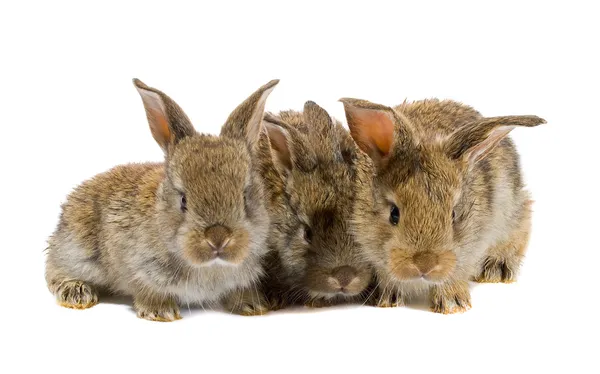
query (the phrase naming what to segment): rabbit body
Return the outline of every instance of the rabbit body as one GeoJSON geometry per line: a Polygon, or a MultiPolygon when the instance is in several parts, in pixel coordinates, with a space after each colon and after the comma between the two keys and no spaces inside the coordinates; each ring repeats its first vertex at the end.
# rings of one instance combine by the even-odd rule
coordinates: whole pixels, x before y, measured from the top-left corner
{"type": "Polygon", "coordinates": [[[271,155],[265,154],[263,174],[270,199],[269,207],[272,217],[272,227],[268,240],[273,251],[267,269],[268,274],[266,287],[275,308],[297,303],[315,307],[331,305],[343,302],[362,300],[371,279],[371,268],[361,259],[360,248],[351,231],[350,223],[359,174],[366,170],[363,164],[366,158],[355,145],[348,133],[339,122],[332,119],[327,112],[312,102],[307,102],[303,112],[285,111],[275,115],[269,114],[265,116],[265,124],[272,151],[271,155]]]}
{"type": "MultiPolygon", "coordinates": [[[[196,267],[177,258],[169,249],[167,238],[176,238],[178,226],[168,221],[173,217],[175,223],[179,223],[177,217],[164,216],[164,209],[168,205],[162,192],[165,171],[163,164],[136,164],[116,167],[85,182],[74,191],[63,206],[58,228],[49,241],[50,248],[48,256],[48,278],[53,286],[57,280],[76,279],[116,293],[131,295],[142,295],[147,289],[149,293],[159,292],[176,297],[178,303],[196,304],[218,302],[226,293],[241,287],[248,287],[261,276],[260,257],[265,251],[266,245],[244,261],[244,267],[224,266],[196,267]]],[[[259,232],[257,236],[266,235],[259,232]]]]}
{"type": "Polygon", "coordinates": [[[49,240],[46,274],[49,289],[63,306],[81,309],[96,305],[100,291],[133,296],[135,309],[139,317],[159,321],[171,321],[180,318],[178,304],[213,305],[222,302],[230,311],[242,314],[261,314],[267,310],[262,296],[255,291],[263,272],[261,263],[267,251],[266,239],[269,223],[258,166],[253,157],[255,145],[261,131],[264,101],[277,82],[273,81],[259,89],[232,113],[223,127],[221,136],[197,134],[188,119],[176,103],[162,92],[135,81],[143,101],[153,136],[165,152],[165,162],[118,166],[83,183],[71,193],[64,204],[57,229],[49,240]]]}
{"type": "Polygon", "coordinates": [[[377,304],[384,307],[402,305],[416,295],[428,293],[433,311],[444,313],[462,312],[471,307],[468,281],[491,282],[514,282],[529,239],[531,212],[531,201],[522,181],[518,154],[512,141],[506,135],[516,126],[535,126],[545,121],[536,116],[513,116],[485,118],[471,107],[449,100],[426,100],[402,104],[394,108],[354,99],[342,99],[353,137],[365,152],[371,156],[376,170],[371,191],[359,195],[354,218],[357,237],[363,246],[365,257],[376,269],[379,294],[377,304]]]}

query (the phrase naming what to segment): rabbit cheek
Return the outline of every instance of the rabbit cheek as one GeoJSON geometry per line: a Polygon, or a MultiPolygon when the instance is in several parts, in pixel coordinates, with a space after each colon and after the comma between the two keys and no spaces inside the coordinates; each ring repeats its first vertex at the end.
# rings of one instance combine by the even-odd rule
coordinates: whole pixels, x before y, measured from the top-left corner
{"type": "Polygon", "coordinates": [[[223,253],[219,257],[223,260],[233,265],[239,265],[246,259],[250,252],[249,244],[250,244],[249,236],[248,232],[244,230],[232,236],[229,244],[224,248],[223,253]]]}
{"type": "Polygon", "coordinates": [[[185,235],[183,249],[183,254],[185,259],[196,265],[202,265],[213,260],[214,258],[213,250],[207,242],[202,234],[196,231],[190,231],[185,235]]]}
{"type": "Polygon", "coordinates": [[[318,294],[323,293],[336,293],[335,284],[333,283],[328,271],[320,267],[315,266],[311,266],[307,269],[303,283],[309,292],[318,294]]]}
{"type": "Polygon", "coordinates": [[[393,276],[399,280],[408,280],[420,277],[420,272],[413,262],[413,255],[409,251],[401,249],[392,249],[390,256],[389,266],[388,270],[393,276]]]}
{"type": "Polygon", "coordinates": [[[344,265],[332,269],[328,269],[320,267],[310,267],[307,272],[305,280],[307,287],[312,295],[330,296],[337,295],[343,298],[354,296],[365,290],[368,285],[371,278],[371,271],[362,271],[350,266],[344,265]]]}
{"type": "Polygon", "coordinates": [[[249,236],[247,231],[240,232],[227,238],[227,245],[219,245],[220,249],[216,252],[215,246],[206,235],[195,230],[188,233],[184,240],[184,257],[195,265],[208,266],[215,264],[228,265],[238,265],[244,261],[249,253],[249,236]]]}
{"type": "Polygon", "coordinates": [[[437,265],[431,270],[427,276],[427,280],[435,282],[439,282],[443,281],[450,276],[453,272],[456,266],[457,259],[455,253],[451,251],[444,251],[437,254],[437,265]]]}
{"type": "Polygon", "coordinates": [[[456,265],[456,255],[451,251],[431,251],[414,253],[406,250],[396,249],[391,252],[390,265],[390,269],[393,275],[399,280],[408,280],[421,279],[432,282],[440,282],[451,275],[456,265]]]}

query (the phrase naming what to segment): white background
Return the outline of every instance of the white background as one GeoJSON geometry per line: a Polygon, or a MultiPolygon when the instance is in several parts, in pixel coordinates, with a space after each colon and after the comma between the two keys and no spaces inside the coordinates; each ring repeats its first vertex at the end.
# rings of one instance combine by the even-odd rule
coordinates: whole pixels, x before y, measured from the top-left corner
{"type": "Polygon", "coordinates": [[[237,4],[218,0],[199,4],[128,2],[3,1],[0,6],[1,243],[0,372],[91,373],[130,369],[139,372],[326,372],[337,373],[448,372],[511,373],[554,370],[578,373],[598,372],[599,300],[598,286],[600,205],[598,196],[599,76],[599,13],[592,2],[497,2],[458,3],[350,1],[339,2],[311,1],[265,3],[254,0],[237,4]],[[358,97],[390,105],[430,97],[450,98],[468,103],[486,115],[536,114],[546,118],[549,124],[533,129],[517,129],[512,133],[521,153],[526,181],[535,198],[534,226],[529,251],[518,284],[472,286],[473,310],[461,315],[444,316],[429,312],[422,306],[386,310],[356,306],[314,311],[284,311],[261,317],[238,317],[219,312],[183,309],[184,320],[168,324],[138,320],[125,299],[104,303],[84,312],[57,307],[43,280],[45,242],[57,222],[59,207],[69,191],[83,180],[120,163],[161,159],[163,154],[150,136],[140,98],[131,84],[133,76],[170,94],[188,113],[198,130],[216,134],[230,111],[256,88],[275,77],[282,80],[267,102],[267,110],[300,109],[306,100],[314,100],[345,122],[339,97],[358,97]]]}

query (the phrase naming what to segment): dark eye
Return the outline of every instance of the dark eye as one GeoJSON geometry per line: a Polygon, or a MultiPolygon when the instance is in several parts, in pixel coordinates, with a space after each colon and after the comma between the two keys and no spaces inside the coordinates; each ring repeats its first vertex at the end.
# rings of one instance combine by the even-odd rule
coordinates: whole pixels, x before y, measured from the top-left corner
{"type": "Polygon", "coordinates": [[[180,205],[182,213],[187,211],[187,201],[186,197],[184,193],[181,193],[180,200],[180,205]]]}
{"type": "Polygon", "coordinates": [[[456,218],[456,212],[454,209],[452,212],[452,221],[455,222],[456,218]]]}
{"type": "Polygon", "coordinates": [[[304,238],[306,241],[306,242],[310,244],[312,241],[312,232],[311,228],[307,225],[305,225],[304,232],[304,238]]]}
{"type": "Polygon", "coordinates": [[[396,205],[392,204],[390,214],[390,223],[393,225],[397,225],[399,221],[400,215],[399,209],[396,205]]]}

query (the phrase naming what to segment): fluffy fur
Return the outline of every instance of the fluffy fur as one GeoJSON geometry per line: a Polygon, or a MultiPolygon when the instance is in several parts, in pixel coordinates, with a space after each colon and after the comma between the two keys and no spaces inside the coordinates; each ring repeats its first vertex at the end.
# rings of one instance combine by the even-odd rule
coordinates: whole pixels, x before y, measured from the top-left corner
{"type": "Polygon", "coordinates": [[[259,89],[233,111],[223,127],[221,137],[198,134],[181,108],[164,93],[135,80],[135,85],[142,98],[152,134],[165,153],[165,162],[160,164],[137,164],[118,166],[83,183],[73,191],[63,205],[58,227],[50,238],[46,267],[47,285],[61,306],[80,309],[90,307],[97,303],[100,291],[131,295],[138,317],[159,321],[172,321],[180,318],[178,304],[212,304],[222,302],[232,312],[244,314],[259,314],[266,311],[264,299],[255,292],[255,286],[263,272],[260,262],[267,251],[266,240],[269,223],[258,165],[253,158],[261,129],[265,100],[278,81],[272,81],[259,89]]]}
{"type": "Polygon", "coordinates": [[[357,189],[361,188],[359,175],[367,170],[365,164],[368,160],[356,146],[347,132],[339,122],[332,120],[328,113],[313,102],[307,102],[303,112],[285,111],[275,115],[265,115],[265,125],[273,154],[264,153],[263,175],[270,197],[270,209],[272,213],[272,227],[269,237],[269,244],[274,250],[267,267],[269,274],[266,287],[275,308],[295,303],[316,307],[363,299],[372,276],[372,271],[362,258],[359,245],[352,234],[350,225],[357,189]]]}
{"type": "Polygon", "coordinates": [[[443,313],[463,312],[471,306],[468,281],[473,279],[479,282],[514,282],[529,239],[531,208],[531,199],[522,182],[518,155],[513,143],[506,135],[516,126],[536,126],[546,121],[536,116],[515,116],[486,118],[471,107],[452,101],[426,100],[403,104],[393,108],[355,99],[342,99],[352,136],[360,147],[372,158],[376,173],[375,178],[363,182],[372,184],[371,188],[359,191],[353,222],[358,240],[363,245],[365,258],[375,267],[378,285],[377,305],[384,307],[402,305],[414,295],[429,292],[432,311],[443,313]]]}

